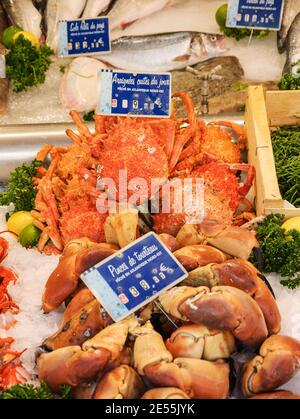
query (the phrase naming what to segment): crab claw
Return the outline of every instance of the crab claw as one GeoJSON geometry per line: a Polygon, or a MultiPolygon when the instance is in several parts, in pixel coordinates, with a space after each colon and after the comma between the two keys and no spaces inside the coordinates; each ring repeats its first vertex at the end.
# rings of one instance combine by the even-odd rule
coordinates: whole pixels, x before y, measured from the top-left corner
{"type": "Polygon", "coordinates": [[[219,250],[211,246],[203,245],[189,245],[191,246],[186,246],[174,252],[174,255],[183,266],[184,266],[186,270],[190,271],[200,266],[204,266],[213,263],[219,263],[224,262],[227,258],[225,254],[219,250]]]}
{"type": "Polygon", "coordinates": [[[68,296],[75,292],[78,286],[81,274],[102,260],[113,254],[114,250],[100,245],[98,246],[84,249],[70,256],[63,257],[55,270],[50,276],[46,284],[42,300],[42,307],[45,313],[48,313],[60,306],[68,296]]]}
{"type": "Polygon", "coordinates": [[[186,393],[189,397],[196,398],[226,398],[229,390],[229,366],[221,361],[215,363],[196,359],[182,358],[178,358],[173,361],[172,355],[167,349],[160,334],[155,331],[150,323],[146,323],[146,325],[137,330],[137,337],[134,346],[134,360],[135,368],[140,375],[146,377],[153,385],[165,387],[177,387],[186,393]]]}
{"type": "Polygon", "coordinates": [[[186,393],[189,397],[197,399],[223,399],[227,398],[229,390],[229,366],[222,361],[214,362],[196,359],[186,358],[177,358],[171,363],[162,362],[155,364],[146,365],[144,374],[150,381],[154,385],[166,387],[166,386],[177,387],[186,393]]]}
{"type": "Polygon", "coordinates": [[[221,358],[229,358],[230,354],[235,351],[235,340],[231,332],[212,329],[208,329],[206,326],[198,324],[189,324],[191,325],[186,325],[179,328],[174,332],[166,342],[166,348],[170,351],[174,358],[180,357],[189,358],[203,359],[211,361],[214,361],[221,358]]]}
{"type": "Polygon", "coordinates": [[[115,250],[119,249],[117,247],[107,243],[97,243],[92,241],[88,238],[86,237],[82,237],[84,238],[74,239],[68,242],[64,248],[62,256],[62,258],[65,257],[70,256],[77,253],[81,250],[86,249],[93,247],[98,247],[111,249],[115,250]]]}
{"type": "Polygon", "coordinates": [[[273,335],[266,340],[262,345],[259,352],[259,355],[254,357],[245,367],[242,378],[242,390],[245,396],[251,397],[259,393],[272,391],[289,381],[297,371],[300,365],[300,342],[290,337],[284,336],[273,335]]]}
{"type": "Polygon", "coordinates": [[[190,399],[190,397],[188,397],[188,395],[178,388],[174,387],[167,387],[163,388],[155,388],[147,391],[142,397],[142,399],[166,399],[164,400],[173,399],[190,399]]]}
{"type": "Polygon", "coordinates": [[[172,253],[176,251],[180,248],[179,244],[176,239],[176,238],[171,235],[164,233],[159,235],[159,238],[163,243],[172,253]]]}
{"type": "Polygon", "coordinates": [[[94,300],[95,300],[95,298],[91,291],[87,288],[83,288],[75,294],[75,295],[67,306],[65,312],[64,310],[63,319],[63,324],[64,324],[70,320],[75,314],[85,306],[94,300]]]}
{"type": "Polygon", "coordinates": [[[183,246],[207,243],[230,255],[243,259],[248,259],[254,247],[258,247],[258,243],[253,234],[249,231],[240,227],[223,225],[214,220],[204,219],[200,225],[186,224],[181,228],[176,237],[181,247],[183,246]]]}
{"type": "Polygon", "coordinates": [[[190,272],[189,273],[189,277],[183,282],[186,284],[192,286],[206,286],[211,287],[217,285],[221,285],[230,286],[241,289],[251,296],[257,303],[260,307],[262,311],[270,334],[275,334],[280,331],[281,323],[281,318],[278,306],[269,288],[259,276],[259,272],[250,262],[240,259],[233,259],[217,264],[213,263],[204,267],[200,267],[190,272]]]}
{"type": "Polygon", "coordinates": [[[126,319],[110,325],[108,326],[91,339],[85,341],[82,347],[84,351],[95,351],[104,348],[110,351],[110,363],[115,361],[120,356],[122,352],[130,330],[135,328],[138,326],[138,322],[132,316],[126,319]]]}
{"type": "Polygon", "coordinates": [[[269,393],[263,393],[255,396],[250,399],[300,399],[300,395],[297,395],[292,393],[288,391],[284,391],[278,390],[280,391],[277,391],[269,393]]]}
{"type": "Polygon", "coordinates": [[[97,386],[94,394],[93,399],[139,399],[145,390],[144,384],[142,380],[135,370],[127,365],[122,365],[105,374],[100,381],[97,386]]]}
{"type": "Polygon", "coordinates": [[[149,320],[145,325],[137,329],[136,332],[138,335],[135,341],[134,348],[134,366],[137,371],[140,375],[144,375],[144,370],[147,365],[152,364],[156,364],[162,362],[171,362],[173,358],[171,353],[167,350],[162,337],[159,333],[154,330],[149,320]]]}
{"type": "Polygon", "coordinates": [[[44,342],[45,347],[50,350],[55,350],[66,346],[75,345],[82,345],[87,339],[92,337],[107,326],[112,323],[112,319],[108,315],[102,308],[97,300],[93,298],[93,300],[75,312],[73,316],[65,321],[59,330],[52,336],[47,338],[44,342]]]}
{"type": "Polygon", "coordinates": [[[47,384],[54,392],[58,392],[61,390],[60,386],[66,384],[76,387],[80,383],[91,379],[99,373],[108,363],[110,356],[110,352],[106,349],[102,348],[93,352],[83,352],[79,346],[69,346],[49,353],[45,353],[40,356],[37,361],[39,380],[44,380],[47,384]]]}
{"type": "Polygon", "coordinates": [[[196,288],[183,286],[181,287],[176,287],[160,295],[159,300],[165,310],[170,314],[180,319],[202,324],[210,328],[214,328],[231,331],[234,336],[245,345],[255,347],[259,345],[266,339],[268,332],[262,311],[256,302],[247,294],[239,289],[227,286],[222,286],[214,287],[210,290],[206,287],[200,287],[196,288]]]}

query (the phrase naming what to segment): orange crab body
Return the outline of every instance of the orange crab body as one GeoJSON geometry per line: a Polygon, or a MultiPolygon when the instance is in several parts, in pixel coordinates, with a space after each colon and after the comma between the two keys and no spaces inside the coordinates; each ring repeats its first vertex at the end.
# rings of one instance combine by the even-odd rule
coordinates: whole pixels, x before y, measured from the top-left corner
{"type": "Polygon", "coordinates": [[[62,237],[64,244],[68,243],[69,241],[77,238],[86,237],[95,242],[105,242],[104,223],[107,217],[107,213],[101,213],[97,211],[96,206],[86,205],[85,207],[79,206],[73,206],[70,210],[63,213],[60,219],[60,229],[62,237]]]}
{"type": "MultiPolygon", "coordinates": [[[[203,202],[197,202],[192,214],[189,207],[186,211],[178,212],[176,210],[176,201],[173,197],[177,194],[171,194],[170,211],[165,213],[161,212],[153,216],[153,229],[157,234],[166,233],[176,236],[179,231],[184,224],[192,222],[195,223],[195,217],[198,217],[200,225],[201,219],[208,218],[222,223],[229,226],[232,222],[233,212],[229,207],[227,203],[222,201],[218,193],[204,184],[203,202]],[[199,214],[202,214],[199,219],[199,214]]],[[[191,198],[196,202],[195,195],[191,198]]],[[[162,191],[162,195],[164,191],[163,187],[162,191]]],[[[187,207],[190,205],[187,202],[187,207]]]]}
{"type": "Polygon", "coordinates": [[[231,210],[234,211],[238,208],[240,200],[240,196],[238,192],[239,186],[238,179],[235,173],[232,171],[224,164],[216,162],[213,162],[197,167],[191,174],[200,178],[203,178],[205,183],[209,188],[217,193],[221,201],[228,205],[231,210]]]}
{"type": "Polygon", "coordinates": [[[214,122],[207,125],[202,120],[198,120],[196,134],[192,142],[185,147],[179,157],[179,162],[175,168],[175,173],[184,171],[188,174],[199,165],[213,161],[221,161],[227,163],[242,163],[242,156],[241,152],[245,147],[245,141],[246,139],[244,131],[241,127],[234,123],[226,121],[214,122]],[[233,137],[223,126],[230,128],[238,137],[235,143],[233,137]]]}
{"type": "MultiPolygon", "coordinates": [[[[104,178],[112,179],[115,183],[118,195],[116,199],[128,198],[119,196],[119,190],[120,174],[126,170],[126,183],[130,186],[130,182],[137,178],[142,178],[146,183],[147,188],[142,192],[141,201],[150,198],[149,193],[151,189],[151,179],[167,179],[169,174],[168,169],[168,160],[166,155],[158,141],[158,137],[151,127],[146,125],[142,122],[126,119],[118,121],[118,123],[110,129],[106,137],[103,141],[100,176],[104,178]]],[[[128,196],[131,196],[135,190],[134,184],[132,184],[132,190],[128,189],[128,196]]]]}

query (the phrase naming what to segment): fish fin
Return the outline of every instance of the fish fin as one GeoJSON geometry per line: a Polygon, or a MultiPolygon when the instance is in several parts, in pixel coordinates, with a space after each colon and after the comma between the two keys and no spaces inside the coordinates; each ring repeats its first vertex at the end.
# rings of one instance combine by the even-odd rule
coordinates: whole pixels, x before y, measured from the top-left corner
{"type": "Polygon", "coordinates": [[[184,54],[186,55],[179,56],[173,59],[173,61],[178,62],[183,62],[187,61],[190,57],[190,55],[188,54],[184,54]]]}
{"type": "Polygon", "coordinates": [[[122,30],[124,30],[138,20],[136,18],[136,20],[128,22],[121,22],[120,26],[122,30]]]}

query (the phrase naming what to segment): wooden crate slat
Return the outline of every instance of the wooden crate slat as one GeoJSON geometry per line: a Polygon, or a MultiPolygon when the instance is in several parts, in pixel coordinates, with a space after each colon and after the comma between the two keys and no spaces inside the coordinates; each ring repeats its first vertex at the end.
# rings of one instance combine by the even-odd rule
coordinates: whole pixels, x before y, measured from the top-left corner
{"type": "Polygon", "coordinates": [[[275,127],[285,125],[300,125],[300,91],[267,91],[266,94],[266,106],[268,119],[270,127],[275,127]]]}
{"type": "Polygon", "coordinates": [[[276,173],[270,133],[265,103],[264,92],[262,86],[251,86],[248,90],[245,117],[245,127],[248,140],[248,157],[249,163],[255,166],[256,170],[256,209],[258,216],[265,213],[266,208],[273,207],[283,208],[284,204],[279,189],[276,173]]]}

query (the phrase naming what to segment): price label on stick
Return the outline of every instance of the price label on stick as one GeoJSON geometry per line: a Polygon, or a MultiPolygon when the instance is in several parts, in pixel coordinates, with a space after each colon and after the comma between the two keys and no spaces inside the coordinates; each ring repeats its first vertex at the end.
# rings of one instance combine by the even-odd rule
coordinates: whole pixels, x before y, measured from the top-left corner
{"type": "Polygon", "coordinates": [[[118,116],[131,115],[145,117],[152,117],[166,118],[170,116],[171,108],[171,75],[168,73],[159,74],[147,73],[130,73],[122,71],[104,70],[99,71],[99,98],[97,110],[97,114],[118,116]]]}
{"type": "Polygon", "coordinates": [[[186,271],[165,245],[161,242],[156,234],[151,232],[116,253],[81,275],[81,279],[89,288],[115,322],[125,318],[151,301],[159,296],[159,294],[179,283],[188,276],[186,271]]]}
{"type": "Polygon", "coordinates": [[[110,53],[111,48],[109,26],[109,19],[106,17],[87,19],[81,19],[66,21],[59,21],[59,56],[74,56],[110,53]]]}
{"type": "Polygon", "coordinates": [[[228,11],[226,25],[227,27],[238,28],[260,29],[273,30],[280,30],[282,18],[284,1],[282,0],[229,0],[228,5],[228,11]]]}

